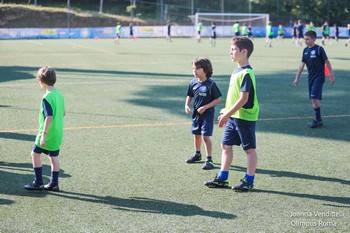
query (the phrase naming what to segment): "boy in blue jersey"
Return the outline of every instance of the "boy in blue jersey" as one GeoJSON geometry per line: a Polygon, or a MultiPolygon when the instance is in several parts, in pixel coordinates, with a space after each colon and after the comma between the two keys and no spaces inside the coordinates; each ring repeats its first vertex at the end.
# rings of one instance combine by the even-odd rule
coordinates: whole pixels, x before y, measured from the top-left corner
{"type": "Polygon", "coordinates": [[[55,69],[44,65],[38,72],[36,79],[38,80],[41,87],[45,92],[44,96],[43,96],[39,113],[39,129],[31,155],[34,171],[34,181],[24,186],[25,189],[30,190],[41,190],[43,189],[51,191],[59,191],[58,180],[60,166],[58,157],[63,136],[63,128],[65,111],[64,108],[64,99],[62,94],[56,89],[54,87],[56,80],[55,69]],[[48,155],[51,163],[51,179],[49,183],[43,186],[42,171],[42,163],[40,157],[41,153],[48,155]]]}
{"type": "Polygon", "coordinates": [[[231,188],[235,191],[250,191],[253,187],[257,162],[255,127],[259,112],[259,106],[256,91],[256,85],[255,76],[249,62],[249,58],[254,48],[252,41],[246,37],[233,37],[231,44],[231,48],[230,55],[233,62],[237,62],[238,65],[233,72],[231,76],[226,102],[225,108],[220,111],[219,122],[219,127],[225,126],[222,142],[222,148],[221,169],[218,175],[212,180],[204,183],[210,188],[222,188],[228,187],[228,181],[229,171],[233,158],[233,145],[237,146],[242,145],[247,157],[247,171],[240,183],[231,188]]]}
{"type": "Polygon", "coordinates": [[[350,44],[350,24],[347,24],[348,35],[348,39],[345,44],[346,48],[348,45],[349,42],[350,44]]]}
{"type": "Polygon", "coordinates": [[[207,157],[202,169],[213,169],[214,167],[212,156],[212,142],[210,137],[212,136],[214,123],[215,106],[221,101],[221,93],[215,82],[211,78],[213,71],[211,62],[208,58],[200,57],[194,59],[192,62],[194,79],[190,83],[188,88],[186,101],[185,104],[185,112],[188,114],[192,114],[192,133],[194,136],[194,142],[195,152],[191,157],[187,159],[186,163],[194,163],[197,161],[201,161],[202,156],[200,151],[202,138],[204,142],[207,157]],[[193,111],[191,110],[190,105],[192,99],[194,99],[193,107],[193,111]]]}
{"type": "Polygon", "coordinates": [[[298,39],[297,38],[297,33],[298,25],[296,21],[295,20],[293,25],[292,32],[292,38],[291,42],[294,43],[298,44],[297,43],[298,39]]]}
{"type": "Polygon", "coordinates": [[[316,32],[311,30],[305,33],[305,43],[307,46],[303,51],[302,60],[299,66],[294,82],[293,81],[294,87],[298,85],[299,78],[306,64],[308,71],[308,81],[309,97],[313,106],[315,114],[315,119],[308,124],[310,128],[316,128],[322,126],[323,122],[321,117],[320,102],[318,101],[322,100],[322,93],[323,85],[325,81],[325,63],[330,73],[330,82],[333,86],[335,80],[332,68],[330,62],[327,57],[325,50],[319,45],[315,44],[316,36],[316,32]]]}
{"type": "Polygon", "coordinates": [[[298,20],[297,33],[298,34],[297,43],[296,45],[298,46],[300,45],[301,47],[304,37],[304,25],[302,21],[303,20],[298,20]]]}
{"type": "Polygon", "coordinates": [[[168,42],[172,42],[171,35],[171,27],[172,25],[170,20],[168,20],[167,23],[166,27],[167,25],[167,32],[166,39],[168,42]]]}

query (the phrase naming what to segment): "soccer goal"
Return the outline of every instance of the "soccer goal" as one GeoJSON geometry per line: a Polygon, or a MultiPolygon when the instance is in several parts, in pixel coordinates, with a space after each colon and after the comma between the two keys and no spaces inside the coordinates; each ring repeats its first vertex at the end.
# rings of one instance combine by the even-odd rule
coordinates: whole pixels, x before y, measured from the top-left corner
{"type": "Polygon", "coordinates": [[[222,36],[232,36],[232,25],[237,22],[241,25],[246,24],[246,26],[251,25],[256,33],[260,34],[262,31],[265,35],[265,27],[269,21],[269,14],[249,13],[197,13],[192,17],[191,17],[195,27],[201,20],[204,26],[210,26],[214,22],[216,25],[217,33],[222,36]]]}

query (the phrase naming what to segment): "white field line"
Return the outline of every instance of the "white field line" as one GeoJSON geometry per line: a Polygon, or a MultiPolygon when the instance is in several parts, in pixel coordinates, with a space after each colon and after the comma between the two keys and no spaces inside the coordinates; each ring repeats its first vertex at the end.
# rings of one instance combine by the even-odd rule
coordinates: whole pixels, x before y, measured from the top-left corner
{"type": "Polygon", "coordinates": [[[40,42],[33,40],[26,40],[27,42],[33,44],[41,46],[44,46],[44,44],[40,42]]]}

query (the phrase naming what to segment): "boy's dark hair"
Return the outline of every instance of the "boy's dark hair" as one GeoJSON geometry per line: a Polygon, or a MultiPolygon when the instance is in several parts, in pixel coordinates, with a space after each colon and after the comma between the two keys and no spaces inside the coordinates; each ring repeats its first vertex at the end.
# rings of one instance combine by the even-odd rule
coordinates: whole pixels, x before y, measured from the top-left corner
{"type": "Polygon", "coordinates": [[[316,32],[312,30],[310,30],[306,32],[305,35],[306,36],[311,37],[309,38],[315,39],[317,36],[316,32]]]}
{"type": "Polygon", "coordinates": [[[232,38],[231,43],[236,46],[242,51],[244,49],[248,50],[247,51],[247,58],[249,58],[252,53],[254,49],[254,46],[252,41],[247,37],[239,36],[237,36],[232,38]]]}
{"type": "Polygon", "coordinates": [[[36,79],[40,81],[45,83],[45,84],[49,86],[53,86],[55,84],[56,80],[56,74],[54,69],[48,66],[44,66],[38,70],[38,73],[36,79]]]}
{"type": "Polygon", "coordinates": [[[194,64],[196,68],[202,68],[205,73],[206,73],[206,77],[209,78],[212,76],[213,72],[213,70],[211,62],[208,58],[204,57],[198,57],[194,59],[193,58],[192,64],[194,64]]]}

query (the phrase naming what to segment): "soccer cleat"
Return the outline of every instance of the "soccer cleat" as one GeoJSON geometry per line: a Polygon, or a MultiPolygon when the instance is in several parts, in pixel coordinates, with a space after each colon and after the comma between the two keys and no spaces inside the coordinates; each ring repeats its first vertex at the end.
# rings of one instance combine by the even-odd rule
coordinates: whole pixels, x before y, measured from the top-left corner
{"type": "Polygon", "coordinates": [[[254,186],[253,183],[249,183],[246,179],[240,179],[241,183],[237,185],[233,186],[232,187],[231,189],[235,191],[245,192],[249,192],[253,187],[254,186]]]}
{"type": "Polygon", "coordinates": [[[202,167],[203,170],[209,170],[214,168],[214,165],[212,160],[206,160],[203,166],[202,167]]]}
{"type": "Polygon", "coordinates": [[[307,125],[311,128],[316,128],[322,126],[323,126],[323,121],[321,120],[322,121],[314,120],[312,121],[307,125]]]}
{"type": "Polygon", "coordinates": [[[44,184],[44,189],[48,191],[57,191],[55,192],[59,191],[59,188],[58,184],[55,184],[49,183],[45,185],[44,184]]]}
{"type": "Polygon", "coordinates": [[[197,154],[195,153],[194,155],[189,158],[188,158],[186,162],[189,163],[195,163],[197,161],[201,161],[202,157],[201,159],[201,154],[197,154]]]}
{"type": "Polygon", "coordinates": [[[205,185],[206,186],[210,188],[227,188],[229,184],[229,182],[228,181],[219,179],[217,175],[212,181],[208,181],[204,183],[205,185]]]}
{"type": "Polygon", "coordinates": [[[29,190],[42,190],[43,188],[43,184],[37,184],[34,180],[33,182],[28,184],[24,185],[24,189],[29,190]]]}

